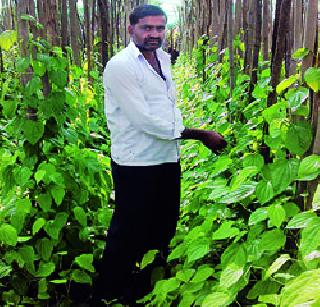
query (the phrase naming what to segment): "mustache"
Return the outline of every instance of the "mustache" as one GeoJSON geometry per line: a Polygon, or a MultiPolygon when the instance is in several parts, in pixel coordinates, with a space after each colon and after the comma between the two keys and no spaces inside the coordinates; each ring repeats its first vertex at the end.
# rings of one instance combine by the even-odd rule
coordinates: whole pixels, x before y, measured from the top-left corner
{"type": "Polygon", "coordinates": [[[147,38],[149,39],[145,39],[144,42],[156,42],[161,43],[162,41],[162,39],[158,38],[147,38]]]}

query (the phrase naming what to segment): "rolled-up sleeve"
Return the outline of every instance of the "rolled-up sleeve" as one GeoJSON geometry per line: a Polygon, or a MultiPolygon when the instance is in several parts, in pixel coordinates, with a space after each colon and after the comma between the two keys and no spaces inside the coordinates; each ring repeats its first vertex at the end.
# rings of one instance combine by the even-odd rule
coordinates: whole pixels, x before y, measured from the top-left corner
{"type": "MultiPolygon", "coordinates": [[[[118,61],[116,62],[110,61],[107,65],[104,74],[103,79],[105,91],[109,91],[110,95],[117,103],[120,108],[126,115],[128,119],[136,129],[160,139],[171,140],[178,139],[181,135],[181,124],[175,122],[174,128],[171,122],[165,119],[158,117],[150,112],[150,108],[148,104],[145,100],[143,92],[133,69],[129,67],[125,62],[118,61]]],[[[180,115],[175,112],[175,119],[180,115]]]]}

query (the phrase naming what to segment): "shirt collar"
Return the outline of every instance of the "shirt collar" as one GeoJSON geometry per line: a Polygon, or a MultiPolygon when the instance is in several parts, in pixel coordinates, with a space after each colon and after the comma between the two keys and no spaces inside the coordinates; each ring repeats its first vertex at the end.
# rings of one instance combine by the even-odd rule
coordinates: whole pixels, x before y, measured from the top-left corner
{"type": "Polygon", "coordinates": [[[142,55],[141,51],[138,49],[134,43],[134,42],[131,41],[128,46],[128,47],[130,51],[134,56],[135,57],[140,57],[138,56],[142,55]]]}

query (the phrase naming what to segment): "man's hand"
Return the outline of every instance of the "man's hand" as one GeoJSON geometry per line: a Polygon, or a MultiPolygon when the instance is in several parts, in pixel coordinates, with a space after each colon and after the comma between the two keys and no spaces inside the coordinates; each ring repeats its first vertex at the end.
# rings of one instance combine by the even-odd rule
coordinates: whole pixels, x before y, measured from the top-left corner
{"type": "Polygon", "coordinates": [[[219,151],[224,149],[227,145],[227,143],[221,135],[213,131],[208,131],[204,130],[202,141],[204,145],[214,152],[219,152],[219,151]]]}
{"type": "Polygon", "coordinates": [[[221,135],[213,131],[204,130],[196,129],[192,129],[186,128],[182,133],[181,138],[184,139],[193,139],[203,141],[201,142],[211,150],[216,153],[223,149],[227,146],[227,143],[221,135]]]}

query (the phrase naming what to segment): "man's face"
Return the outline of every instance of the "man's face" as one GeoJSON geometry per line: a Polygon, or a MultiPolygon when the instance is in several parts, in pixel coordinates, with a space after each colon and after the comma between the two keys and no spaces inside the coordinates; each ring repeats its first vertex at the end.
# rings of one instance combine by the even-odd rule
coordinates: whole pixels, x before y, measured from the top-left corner
{"type": "Polygon", "coordinates": [[[129,32],[134,42],[138,48],[142,51],[154,51],[158,48],[162,46],[162,43],[165,37],[166,21],[166,16],[147,16],[140,19],[138,23],[134,25],[129,25],[129,32]]]}

